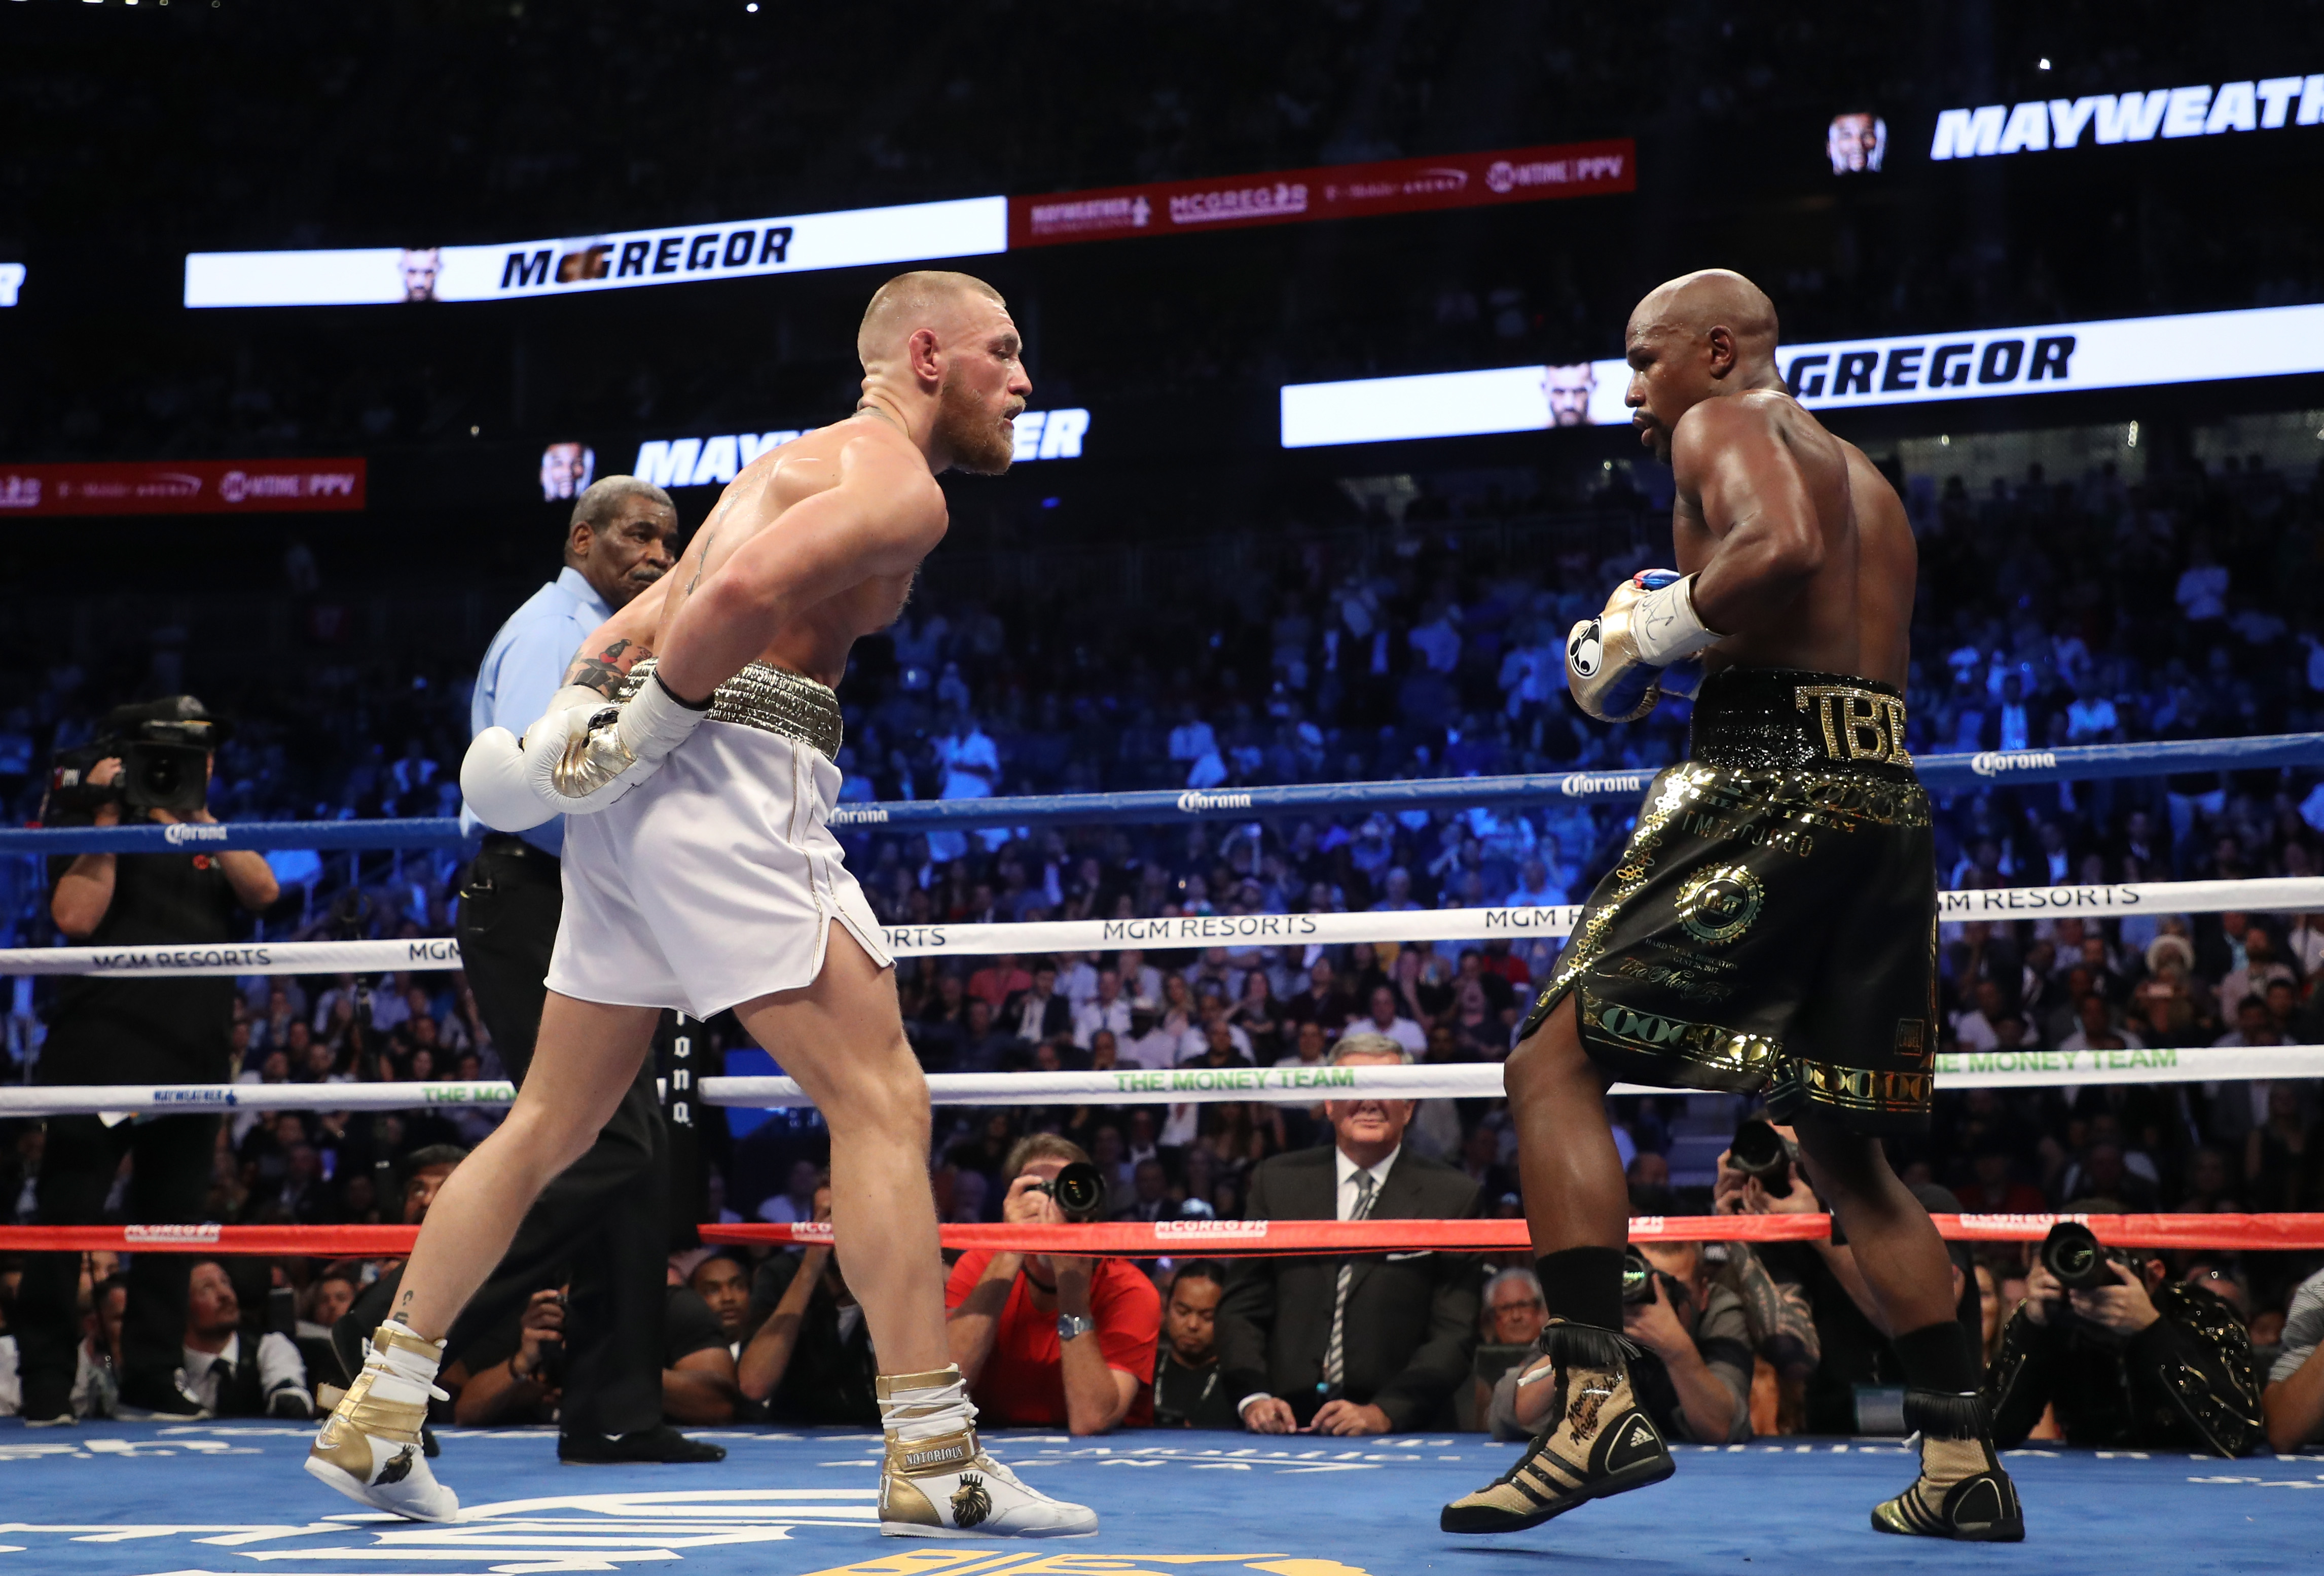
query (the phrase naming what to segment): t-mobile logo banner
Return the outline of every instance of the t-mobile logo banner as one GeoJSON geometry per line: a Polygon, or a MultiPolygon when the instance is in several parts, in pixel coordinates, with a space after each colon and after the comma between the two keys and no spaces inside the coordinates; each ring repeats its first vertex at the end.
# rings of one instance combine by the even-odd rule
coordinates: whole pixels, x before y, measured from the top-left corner
{"type": "MultiPolygon", "coordinates": [[[[760,456],[801,436],[801,429],[779,429],[763,432],[647,440],[641,444],[631,474],[665,487],[725,484],[760,456]]],[[[1015,462],[1081,457],[1091,418],[1084,409],[1064,409],[1048,411],[1025,411],[1015,419],[1015,462]]]]}
{"type": "Polygon", "coordinates": [[[1007,250],[1007,198],[992,197],[564,239],[468,245],[188,254],[184,302],[189,308],[452,302],[517,299],[847,267],[902,263],[997,253],[1007,250]]]}
{"type": "MultiPolygon", "coordinates": [[[[1778,349],[1777,366],[1801,403],[1816,410],[2324,373],[2324,304],[1812,344],[1778,349]]],[[[1609,359],[1285,386],[1280,391],[1280,442],[1285,448],[1521,432],[1554,427],[1625,424],[1630,417],[1623,397],[1630,372],[1623,360],[1609,359]]]]}
{"type": "Polygon", "coordinates": [[[2324,73],[2089,96],[1941,110],[1937,117],[1930,157],[1938,161],[2070,149],[2080,145],[2102,145],[2316,125],[2324,118],[2324,73]]]}

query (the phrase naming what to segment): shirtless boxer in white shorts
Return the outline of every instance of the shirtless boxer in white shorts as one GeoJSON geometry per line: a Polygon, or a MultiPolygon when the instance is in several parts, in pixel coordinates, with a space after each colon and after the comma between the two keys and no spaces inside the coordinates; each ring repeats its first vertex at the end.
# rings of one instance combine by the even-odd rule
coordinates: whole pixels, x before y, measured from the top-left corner
{"type": "Polygon", "coordinates": [[[1029,386],[1018,333],[997,291],[966,274],[921,272],[893,279],[874,296],[859,331],[864,395],[854,416],[761,456],[730,485],[659,594],[641,595],[593,636],[548,713],[518,742],[502,729],[478,735],[462,771],[466,800],[490,825],[512,831],[567,813],[563,914],[532,1071],[505,1121],[440,1190],[362,1374],[318,1433],[307,1470],[352,1498],[417,1520],[456,1518],[456,1498],[435,1479],[417,1444],[446,1330],[501,1258],[536,1194],[587,1147],[631,1083],[664,1007],[706,1018],[730,1007],[815,1100],[831,1130],[834,1231],[882,1368],[878,1387],[888,1443],[879,1500],[883,1534],[936,1537],[1082,1535],[1097,1530],[1093,1511],[1041,1496],[982,1452],[961,1377],[948,1356],[936,1222],[927,1173],[930,1119],[927,1086],[904,1035],[877,923],[825,823],[839,794],[840,712],[834,691],[855,639],[892,623],[948,520],[937,472],[1004,472],[1029,386]]]}

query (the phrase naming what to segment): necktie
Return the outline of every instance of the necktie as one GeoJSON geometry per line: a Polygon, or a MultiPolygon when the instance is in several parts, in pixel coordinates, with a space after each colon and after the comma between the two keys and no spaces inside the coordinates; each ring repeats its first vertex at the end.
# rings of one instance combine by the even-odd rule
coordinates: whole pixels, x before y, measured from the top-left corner
{"type": "MultiPolygon", "coordinates": [[[[1342,1385],[1344,1377],[1344,1323],[1352,1283],[1353,1259],[1344,1259],[1337,1275],[1334,1305],[1323,1363],[1322,1389],[1336,1392],[1342,1385]]],[[[1375,1179],[1370,1171],[1359,1171],[1355,1177],[1359,1195],[1349,1220],[1360,1221],[1368,1218],[1374,1201],[1375,1179]]]]}

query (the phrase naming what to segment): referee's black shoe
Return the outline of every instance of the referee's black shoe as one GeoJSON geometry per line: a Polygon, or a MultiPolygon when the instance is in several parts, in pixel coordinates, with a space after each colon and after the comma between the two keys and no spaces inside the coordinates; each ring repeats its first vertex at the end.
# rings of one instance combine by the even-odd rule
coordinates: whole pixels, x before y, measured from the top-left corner
{"type": "Polygon", "coordinates": [[[727,1454],[724,1447],[687,1437],[666,1424],[612,1436],[593,1431],[560,1432],[558,1445],[558,1460],[574,1464],[705,1463],[722,1461],[727,1454]]]}

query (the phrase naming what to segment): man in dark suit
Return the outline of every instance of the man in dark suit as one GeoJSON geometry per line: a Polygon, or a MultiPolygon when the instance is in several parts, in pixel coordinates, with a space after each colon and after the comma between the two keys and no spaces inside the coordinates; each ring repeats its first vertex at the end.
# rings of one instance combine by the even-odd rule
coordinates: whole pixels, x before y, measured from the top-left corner
{"type": "MultiPolygon", "coordinates": [[[[1216,1318],[1222,1367],[1243,1424],[1253,1432],[1364,1434],[1452,1425],[1452,1396],[1470,1375],[1479,1313],[1478,1272],[1466,1258],[1426,1251],[1360,1257],[1247,1258],[1236,1262],[1216,1318]]],[[[1461,1170],[1404,1148],[1414,1102],[1369,1099],[1329,1102],[1334,1145],[1271,1157],[1252,1172],[1247,1211],[1251,1219],[1444,1219],[1478,1214],[1480,1187],[1461,1170]]],[[[1351,1032],[1335,1047],[1333,1065],[1407,1064],[1411,1056],[1386,1036],[1351,1032]]]]}
{"type": "Polygon", "coordinates": [[[1071,1036],[1074,1025],[1072,1002],[1056,991],[1057,974],[1054,963],[1045,958],[1035,963],[1030,988],[1015,991],[1008,998],[995,1021],[998,1028],[1031,1045],[1050,1038],[1071,1036]]]}

